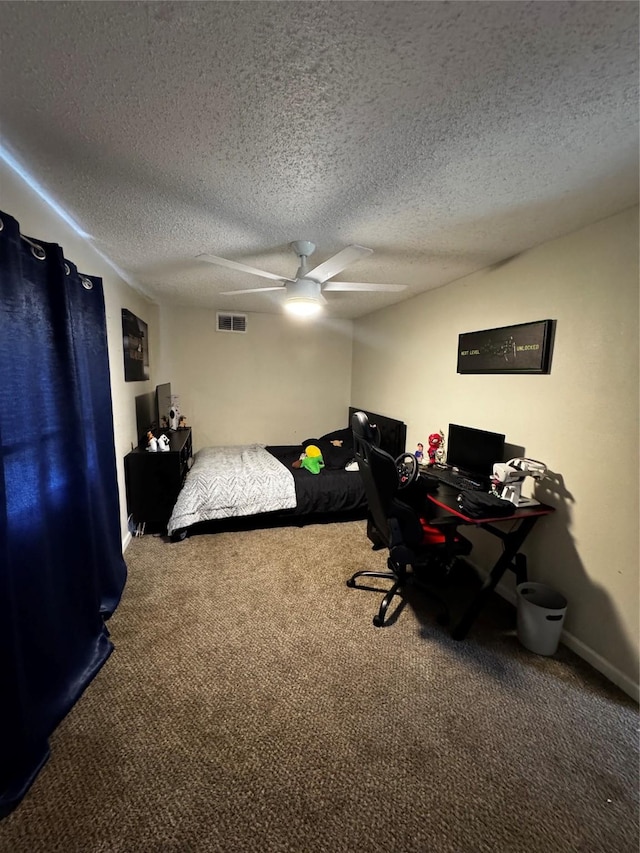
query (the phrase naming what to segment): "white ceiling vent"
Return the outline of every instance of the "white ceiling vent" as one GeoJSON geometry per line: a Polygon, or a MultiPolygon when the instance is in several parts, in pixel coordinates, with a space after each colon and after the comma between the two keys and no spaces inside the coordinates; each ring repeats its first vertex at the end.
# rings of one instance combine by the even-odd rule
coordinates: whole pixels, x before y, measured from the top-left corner
{"type": "Polygon", "coordinates": [[[247,327],[247,315],[241,314],[236,314],[217,312],[217,331],[229,332],[246,333],[247,327]]]}

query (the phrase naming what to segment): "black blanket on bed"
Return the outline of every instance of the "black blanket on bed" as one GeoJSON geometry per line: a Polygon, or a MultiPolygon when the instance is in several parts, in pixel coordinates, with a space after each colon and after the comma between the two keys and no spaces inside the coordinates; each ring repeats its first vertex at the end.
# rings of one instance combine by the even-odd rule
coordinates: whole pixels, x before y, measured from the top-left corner
{"type": "Polygon", "coordinates": [[[362,480],[358,471],[347,471],[343,468],[323,468],[319,474],[313,474],[304,468],[292,469],[292,463],[300,457],[301,445],[293,446],[267,446],[266,450],[293,472],[297,502],[295,510],[290,511],[298,515],[328,514],[350,512],[366,507],[366,500],[362,480]]]}

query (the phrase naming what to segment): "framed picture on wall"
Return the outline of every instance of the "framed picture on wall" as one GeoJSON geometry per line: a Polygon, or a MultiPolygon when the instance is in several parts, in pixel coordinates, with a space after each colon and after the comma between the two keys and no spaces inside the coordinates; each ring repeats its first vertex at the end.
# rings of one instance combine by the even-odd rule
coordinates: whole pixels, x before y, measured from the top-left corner
{"type": "Polygon", "coordinates": [[[148,380],[150,375],[149,366],[148,333],[148,328],[147,324],[127,309],[122,309],[124,364],[125,381],[141,381],[148,380]]]}
{"type": "Polygon", "coordinates": [[[549,320],[538,321],[493,329],[459,334],[457,372],[462,374],[513,373],[547,374],[550,370],[555,321],[549,320]]]}

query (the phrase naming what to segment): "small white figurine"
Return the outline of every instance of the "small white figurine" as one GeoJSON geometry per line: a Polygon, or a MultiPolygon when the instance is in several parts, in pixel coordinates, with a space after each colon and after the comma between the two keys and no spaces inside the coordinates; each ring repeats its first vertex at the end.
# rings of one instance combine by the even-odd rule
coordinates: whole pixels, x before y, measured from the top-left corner
{"type": "Polygon", "coordinates": [[[169,426],[171,430],[177,430],[179,426],[180,413],[178,403],[178,397],[172,394],[171,399],[171,407],[169,413],[169,426]]]}
{"type": "Polygon", "coordinates": [[[158,441],[150,430],[147,434],[148,445],[146,449],[150,452],[158,452],[158,441]]]}
{"type": "Polygon", "coordinates": [[[157,449],[161,452],[165,452],[170,450],[170,442],[168,438],[165,434],[159,436],[157,443],[158,447],[157,449]]]}

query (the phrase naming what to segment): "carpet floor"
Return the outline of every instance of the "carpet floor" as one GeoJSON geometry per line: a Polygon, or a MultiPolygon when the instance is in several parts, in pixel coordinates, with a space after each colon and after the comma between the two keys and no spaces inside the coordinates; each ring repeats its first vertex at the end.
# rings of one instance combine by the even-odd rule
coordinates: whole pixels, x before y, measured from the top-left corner
{"type": "Polygon", "coordinates": [[[130,575],[122,601],[109,624],[116,651],[51,738],[51,756],[20,806],[0,824],[1,853],[286,853],[578,853],[638,853],[638,705],[563,646],[550,658],[527,652],[516,640],[514,609],[496,596],[463,642],[453,641],[427,598],[412,592],[386,628],[375,629],[371,621],[382,595],[347,588],[344,581],[358,568],[385,569],[386,554],[369,549],[364,521],[197,536],[176,544],[152,535],[133,540],[125,555],[130,575]]]}

